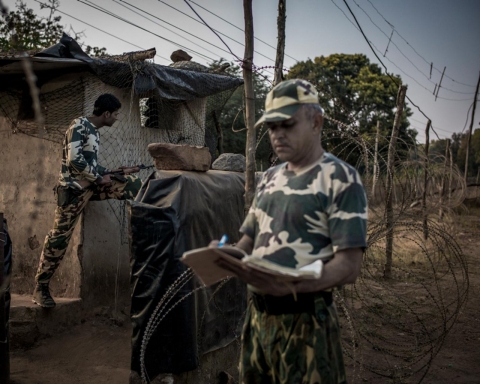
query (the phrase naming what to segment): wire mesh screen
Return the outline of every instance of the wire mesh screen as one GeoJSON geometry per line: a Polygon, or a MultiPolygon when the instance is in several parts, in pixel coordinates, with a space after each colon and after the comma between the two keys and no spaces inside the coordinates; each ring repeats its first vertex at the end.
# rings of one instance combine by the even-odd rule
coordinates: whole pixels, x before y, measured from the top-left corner
{"type": "MultiPolygon", "coordinates": [[[[34,119],[34,114],[29,90],[21,80],[18,87],[0,88],[0,115],[8,120],[13,132],[26,134],[62,144],[66,130],[75,118],[92,115],[94,102],[103,93],[113,93],[122,104],[118,121],[111,127],[104,127],[99,130],[100,136],[99,164],[112,170],[124,165],[150,164],[152,160],[147,151],[148,144],[156,142],[200,146],[208,146],[214,160],[216,155],[217,131],[216,116],[220,116],[221,110],[237,86],[232,87],[212,95],[185,100],[162,98],[158,89],[143,91],[140,96],[132,84],[138,73],[154,73],[158,68],[154,64],[144,61],[138,62],[116,63],[112,61],[112,68],[119,69],[114,75],[108,74],[108,85],[90,72],[73,73],[61,76],[52,80],[42,81],[42,73],[37,74],[43,83],[40,88],[40,96],[41,110],[45,119],[45,127],[38,127],[34,119]]],[[[125,208],[125,202],[109,200],[110,205],[121,226],[122,242],[128,242],[125,208]]],[[[101,68],[103,72],[108,72],[110,68],[108,64],[101,68]]],[[[147,175],[147,171],[142,171],[139,175],[143,180],[147,175]]],[[[216,75],[211,78],[212,83],[219,80],[216,75]]],[[[189,68],[188,72],[195,72],[195,67],[189,68]]],[[[182,74],[182,69],[176,69],[177,73],[182,74]]],[[[204,90],[198,88],[197,92],[201,94],[204,90]]],[[[203,73],[203,85],[206,77],[203,73]]],[[[204,73],[203,68],[198,71],[204,73]]]]}

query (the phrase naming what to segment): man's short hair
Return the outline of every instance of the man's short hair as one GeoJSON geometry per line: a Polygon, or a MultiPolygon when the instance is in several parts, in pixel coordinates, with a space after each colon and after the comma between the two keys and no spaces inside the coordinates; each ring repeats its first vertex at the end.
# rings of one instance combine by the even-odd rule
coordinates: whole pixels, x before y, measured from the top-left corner
{"type": "Polygon", "coordinates": [[[121,108],[121,104],[119,100],[113,94],[105,93],[98,97],[94,104],[94,108],[93,113],[96,116],[100,116],[107,111],[111,113],[115,112],[121,108]]]}
{"type": "Polygon", "coordinates": [[[323,116],[323,110],[319,104],[315,104],[313,103],[311,104],[306,104],[302,105],[303,110],[304,110],[307,117],[310,121],[312,121],[318,113],[319,114],[322,116],[323,116]]]}

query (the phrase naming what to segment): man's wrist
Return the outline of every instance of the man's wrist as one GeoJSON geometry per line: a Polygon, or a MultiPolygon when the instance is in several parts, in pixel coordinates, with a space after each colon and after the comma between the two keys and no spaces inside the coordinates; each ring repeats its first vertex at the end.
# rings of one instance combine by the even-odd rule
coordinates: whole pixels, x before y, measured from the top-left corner
{"type": "Polygon", "coordinates": [[[98,185],[102,180],[103,182],[103,177],[101,176],[100,176],[94,181],[95,182],[93,183],[98,185]]]}

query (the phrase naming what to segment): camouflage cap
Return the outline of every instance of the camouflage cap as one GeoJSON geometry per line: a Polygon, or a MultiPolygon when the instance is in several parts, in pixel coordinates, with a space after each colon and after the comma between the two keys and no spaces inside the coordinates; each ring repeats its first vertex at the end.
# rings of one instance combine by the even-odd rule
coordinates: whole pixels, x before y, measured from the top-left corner
{"type": "Polygon", "coordinates": [[[265,122],[270,122],[286,120],[293,116],[303,104],[319,104],[318,98],[318,94],[313,84],[301,79],[294,79],[290,80],[284,81],[274,87],[267,95],[265,105],[265,111],[262,117],[256,122],[255,127],[256,127],[265,122]]]}

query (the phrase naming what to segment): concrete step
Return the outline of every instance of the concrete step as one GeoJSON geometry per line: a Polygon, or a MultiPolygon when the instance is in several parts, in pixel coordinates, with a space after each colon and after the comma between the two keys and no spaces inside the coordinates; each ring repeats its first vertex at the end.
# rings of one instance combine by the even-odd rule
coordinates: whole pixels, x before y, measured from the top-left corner
{"type": "Polygon", "coordinates": [[[27,348],[32,346],[37,340],[51,336],[73,325],[81,323],[83,319],[83,313],[82,300],[78,298],[54,298],[57,304],[55,308],[43,308],[33,303],[31,295],[24,295],[12,294],[9,325],[10,329],[10,339],[12,348],[27,348]]]}

